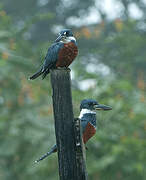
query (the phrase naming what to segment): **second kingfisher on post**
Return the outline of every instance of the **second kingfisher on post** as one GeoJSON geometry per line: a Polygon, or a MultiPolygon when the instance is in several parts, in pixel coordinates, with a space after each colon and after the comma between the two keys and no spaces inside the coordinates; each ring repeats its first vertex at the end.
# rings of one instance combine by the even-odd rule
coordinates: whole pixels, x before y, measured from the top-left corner
{"type": "Polygon", "coordinates": [[[44,79],[48,73],[49,73],[50,69],[54,69],[60,67],[65,67],[67,68],[72,62],[76,57],[78,53],[78,50],[75,37],[73,35],[72,31],[69,29],[65,29],[60,32],[58,37],[55,41],[49,48],[47,53],[43,64],[39,70],[33,75],[28,79],[32,80],[35,79],[41,75],[42,75],[42,79],[44,79]]]}
{"type": "MultiPolygon", "coordinates": [[[[88,141],[88,140],[94,136],[96,132],[96,112],[94,111],[98,110],[96,111],[102,110],[107,111],[112,110],[112,107],[101,104],[99,104],[96,100],[90,99],[85,99],[81,101],[80,108],[80,114],[78,118],[79,118],[81,122],[81,126],[83,142],[85,145],[88,141]]],[[[42,156],[42,157],[35,161],[36,163],[44,159],[48,156],[52,154],[53,153],[57,152],[57,145],[55,144],[56,145],[52,146],[51,150],[42,156]]]]}

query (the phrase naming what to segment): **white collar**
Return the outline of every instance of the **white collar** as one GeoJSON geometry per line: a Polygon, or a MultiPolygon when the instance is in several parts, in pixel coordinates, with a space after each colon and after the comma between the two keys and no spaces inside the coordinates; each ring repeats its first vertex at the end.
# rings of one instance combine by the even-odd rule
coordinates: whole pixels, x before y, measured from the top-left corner
{"type": "Polygon", "coordinates": [[[76,41],[75,37],[71,36],[70,37],[66,37],[66,38],[61,40],[60,42],[67,43],[71,42],[72,40],[76,42],[76,41]]]}
{"type": "Polygon", "coordinates": [[[88,113],[92,114],[96,114],[97,113],[93,111],[88,109],[82,109],[78,118],[81,119],[82,118],[84,114],[88,114],[88,113]]]}

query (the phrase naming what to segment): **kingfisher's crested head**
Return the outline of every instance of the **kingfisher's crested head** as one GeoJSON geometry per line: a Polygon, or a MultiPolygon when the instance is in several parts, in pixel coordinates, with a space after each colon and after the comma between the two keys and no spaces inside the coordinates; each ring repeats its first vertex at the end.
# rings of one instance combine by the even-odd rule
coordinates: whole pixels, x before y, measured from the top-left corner
{"type": "Polygon", "coordinates": [[[69,29],[64,29],[62,30],[61,30],[59,34],[63,36],[69,37],[73,36],[73,34],[71,30],[69,29]]]}
{"type": "Polygon", "coordinates": [[[55,41],[56,42],[60,42],[61,41],[65,43],[72,42],[70,41],[75,42],[76,42],[76,40],[73,35],[72,31],[69,29],[65,29],[61,30],[58,37],[55,41]]]}
{"type": "Polygon", "coordinates": [[[95,110],[111,110],[112,108],[112,107],[101,104],[99,104],[96,100],[92,99],[84,99],[83,101],[82,99],[80,106],[80,110],[85,109],[92,110],[90,111],[95,110]]]}

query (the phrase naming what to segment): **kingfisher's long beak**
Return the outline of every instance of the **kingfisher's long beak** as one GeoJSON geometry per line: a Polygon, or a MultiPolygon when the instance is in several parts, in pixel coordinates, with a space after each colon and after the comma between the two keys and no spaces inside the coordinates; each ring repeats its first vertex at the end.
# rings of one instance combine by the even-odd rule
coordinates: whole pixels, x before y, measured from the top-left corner
{"type": "Polygon", "coordinates": [[[58,42],[65,36],[59,35],[57,39],[56,38],[55,42],[58,42]]]}
{"type": "Polygon", "coordinates": [[[107,111],[108,110],[112,110],[112,107],[100,104],[96,105],[94,105],[95,110],[103,110],[107,111]]]}

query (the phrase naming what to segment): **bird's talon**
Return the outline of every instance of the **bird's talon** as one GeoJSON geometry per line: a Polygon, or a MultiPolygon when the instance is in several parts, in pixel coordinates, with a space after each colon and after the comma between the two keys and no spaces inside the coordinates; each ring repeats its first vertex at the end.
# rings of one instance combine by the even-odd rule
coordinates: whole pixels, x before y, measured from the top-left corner
{"type": "Polygon", "coordinates": [[[66,69],[69,73],[71,70],[71,69],[67,67],[66,69]]]}
{"type": "Polygon", "coordinates": [[[86,146],[85,145],[85,149],[88,150],[88,147],[86,146]]]}

